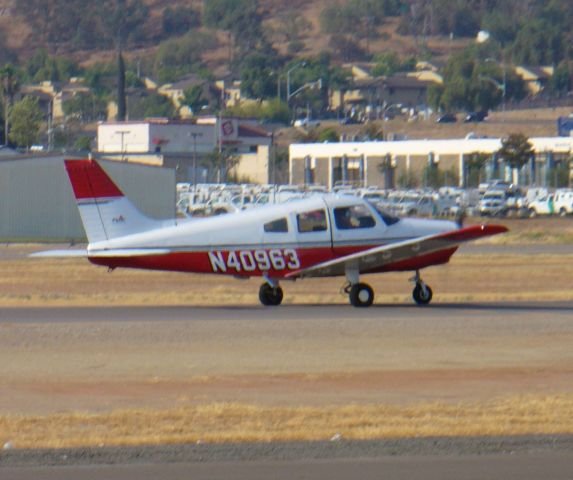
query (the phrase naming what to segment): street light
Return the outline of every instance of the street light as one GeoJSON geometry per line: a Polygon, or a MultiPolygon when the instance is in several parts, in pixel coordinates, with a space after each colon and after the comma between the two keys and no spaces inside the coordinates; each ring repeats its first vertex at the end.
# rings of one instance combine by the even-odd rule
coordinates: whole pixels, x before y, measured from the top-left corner
{"type": "Polygon", "coordinates": [[[287,71],[287,106],[289,103],[290,99],[292,96],[290,90],[290,76],[291,72],[300,67],[304,68],[306,65],[306,61],[301,62],[296,64],[288,70],[287,71]]]}

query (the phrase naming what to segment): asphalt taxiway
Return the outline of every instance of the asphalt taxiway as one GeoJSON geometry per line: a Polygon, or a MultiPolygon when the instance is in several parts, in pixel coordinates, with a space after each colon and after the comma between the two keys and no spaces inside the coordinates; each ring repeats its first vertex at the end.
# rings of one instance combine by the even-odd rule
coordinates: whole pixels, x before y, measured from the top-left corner
{"type": "Polygon", "coordinates": [[[530,436],[526,437],[487,437],[404,439],[377,441],[304,442],[265,444],[184,445],[144,447],[61,450],[11,451],[0,455],[0,477],[4,480],[69,480],[88,477],[93,480],[149,480],[158,478],[173,479],[215,480],[219,479],[284,480],[295,478],[345,480],[349,478],[371,479],[452,480],[471,480],[506,479],[535,480],[547,478],[554,480],[569,480],[573,466],[573,436],[530,436]]]}
{"type": "Polygon", "coordinates": [[[118,307],[53,307],[49,308],[33,307],[0,307],[0,323],[37,323],[128,322],[150,322],[163,320],[180,321],[216,321],[232,319],[236,321],[275,321],[303,320],[311,322],[319,320],[350,320],[354,318],[362,320],[372,319],[413,320],[425,321],[439,319],[461,318],[498,319],[502,322],[505,317],[512,315],[522,315],[526,318],[538,317],[542,319],[554,315],[573,315],[573,300],[559,302],[510,302],[434,303],[423,307],[407,304],[376,304],[369,308],[359,309],[345,305],[284,305],[277,307],[247,306],[219,307],[174,306],[118,307]]]}

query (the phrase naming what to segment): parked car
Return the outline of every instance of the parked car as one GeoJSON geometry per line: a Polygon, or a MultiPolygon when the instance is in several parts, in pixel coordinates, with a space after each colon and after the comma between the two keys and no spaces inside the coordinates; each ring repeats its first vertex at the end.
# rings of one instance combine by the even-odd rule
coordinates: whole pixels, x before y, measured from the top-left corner
{"type": "Polygon", "coordinates": [[[553,194],[549,194],[541,195],[541,196],[528,204],[528,212],[530,217],[533,217],[541,215],[550,215],[557,214],[561,216],[565,216],[573,213],[573,190],[564,189],[562,190],[558,190],[553,194]]]}
{"type": "Polygon", "coordinates": [[[436,123],[453,123],[457,122],[457,118],[455,114],[451,113],[447,113],[442,115],[441,115],[437,118],[436,123]]]}
{"type": "Polygon", "coordinates": [[[308,128],[312,128],[316,127],[320,125],[320,121],[315,119],[311,119],[307,117],[303,117],[303,118],[296,119],[293,123],[294,128],[295,127],[308,128]]]}
{"type": "Polygon", "coordinates": [[[573,190],[566,189],[556,191],[554,203],[555,207],[555,213],[559,214],[560,216],[564,216],[568,215],[573,214],[573,190]]]}
{"type": "Polygon", "coordinates": [[[484,193],[482,198],[479,203],[479,211],[480,215],[485,216],[505,216],[507,212],[507,208],[505,196],[505,192],[502,190],[489,190],[484,193]]]}
{"type": "Polygon", "coordinates": [[[550,195],[542,196],[535,200],[528,205],[528,209],[529,217],[533,218],[540,215],[551,215],[555,213],[555,198],[554,194],[548,194],[550,195]]]}
{"type": "Polygon", "coordinates": [[[411,217],[412,216],[429,216],[437,214],[438,211],[436,203],[432,195],[427,195],[413,194],[408,193],[402,197],[396,205],[395,210],[398,215],[411,217]]]}
{"type": "Polygon", "coordinates": [[[477,122],[482,122],[486,119],[488,115],[487,111],[479,111],[475,112],[468,112],[465,118],[464,119],[464,123],[477,122]]]}

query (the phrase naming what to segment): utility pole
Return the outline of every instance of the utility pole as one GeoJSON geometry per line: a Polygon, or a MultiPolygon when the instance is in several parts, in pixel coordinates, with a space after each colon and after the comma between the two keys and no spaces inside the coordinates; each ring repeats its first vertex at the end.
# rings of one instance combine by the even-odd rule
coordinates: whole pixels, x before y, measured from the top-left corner
{"type": "Polygon", "coordinates": [[[122,162],[126,160],[125,156],[126,150],[125,139],[125,135],[129,134],[131,132],[128,130],[120,130],[122,131],[117,131],[116,133],[121,136],[121,160],[122,162]]]}
{"type": "Polygon", "coordinates": [[[191,132],[190,131],[189,136],[193,138],[193,188],[194,192],[196,191],[197,181],[197,142],[196,144],[197,137],[202,137],[203,135],[202,133],[198,132],[191,132]]]}

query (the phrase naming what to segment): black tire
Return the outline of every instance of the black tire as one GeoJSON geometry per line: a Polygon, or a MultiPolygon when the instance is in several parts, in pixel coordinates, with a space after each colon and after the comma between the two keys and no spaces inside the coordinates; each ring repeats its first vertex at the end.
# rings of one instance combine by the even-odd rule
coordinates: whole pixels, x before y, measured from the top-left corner
{"type": "Polygon", "coordinates": [[[355,307],[368,307],[372,305],[374,298],[374,293],[372,289],[369,285],[363,283],[353,284],[350,290],[349,295],[350,303],[355,307]]]}
{"type": "Polygon", "coordinates": [[[559,212],[559,216],[563,217],[567,216],[567,212],[565,208],[561,208],[559,212]]]}
{"type": "Polygon", "coordinates": [[[262,305],[267,306],[276,306],[280,305],[283,299],[283,289],[279,286],[273,287],[267,283],[265,283],[260,287],[259,294],[259,299],[262,305]]]}
{"type": "Polygon", "coordinates": [[[426,285],[425,290],[419,282],[415,287],[412,294],[414,301],[419,305],[426,305],[430,303],[432,299],[433,295],[432,289],[426,285]]]}
{"type": "Polygon", "coordinates": [[[531,208],[528,210],[529,218],[535,218],[537,215],[537,213],[535,209],[533,208],[531,208]]]}

